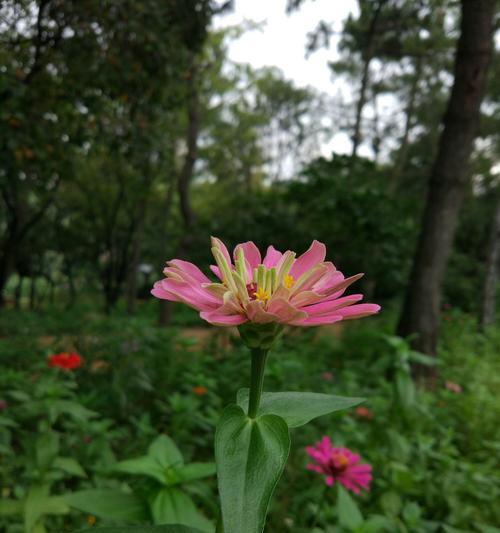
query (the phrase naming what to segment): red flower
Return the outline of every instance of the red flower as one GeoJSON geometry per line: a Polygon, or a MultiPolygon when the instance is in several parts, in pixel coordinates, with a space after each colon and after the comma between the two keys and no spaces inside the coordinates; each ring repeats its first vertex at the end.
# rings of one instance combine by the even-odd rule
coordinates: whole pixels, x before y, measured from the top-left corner
{"type": "Polygon", "coordinates": [[[196,395],[198,396],[202,396],[206,394],[208,391],[208,389],[206,387],[202,386],[196,386],[192,388],[192,392],[196,395]]]}
{"type": "Polygon", "coordinates": [[[355,408],[355,413],[359,418],[372,419],[373,417],[373,413],[367,408],[363,406],[359,406],[355,408]]]}
{"type": "Polygon", "coordinates": [[[57,367],[63,370],[68,371],[78,368],[82,365],[82,360],[80,356],[74,352],[70,353],[62,352],[64,353],[54,354],[49,356],[47,363],[49,367],[57,367]]]}

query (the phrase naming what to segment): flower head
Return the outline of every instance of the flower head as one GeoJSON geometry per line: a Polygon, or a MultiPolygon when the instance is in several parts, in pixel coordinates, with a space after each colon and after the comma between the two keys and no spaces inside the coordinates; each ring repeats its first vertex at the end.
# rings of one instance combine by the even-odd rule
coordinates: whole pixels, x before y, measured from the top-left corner
{"type": "Polygon", "coordinates": [[[321,379],[324,381],[332,381],[333,379],[333,373],[329,371],[325,371],[321,373],[321,379]]]}
{"type": "Polygon", "coordinates": [[[373,414],[371,410],[364,406],[359,406],[355,408],[355,413],[357,417],[367,419],[371,419],[373,418],[373,414]]]}
{"type": "Polygon", "coordinates": [[[78,354],[74,352],[70,353],[62,352],[64,353],[54,354],[49,356],[47,363],[49,367],[57,367],[67,371],[73,370],[80,367],[82,363],[82,359],[78,354]]]}
{"type": "Polygon", "coordinates": [[[329,438],[325,436],[313,446],[305,448],[306,452],[315,462],[307,464],[307,469],[325,475],[325,485],[331,486],[337,481],[347,489],[357,494],[363,489],[369,492],[369,487],[372,477],[371,473],[372,467],[368,464],[360,464],[360,459],[359,455],[352,453],[348,448],[337,448],[333,447],[329,438]]]}
{"type": "Polygon", "coordinates": [[[192,389],[192,391],[195,395],[200,396],[207,394],[208,390],[206,387],[202,386],[194,386],[192,389]]]}
{"type": "Polygon", "coordinates": [[[201,318],[212,324],[222,326],[238,326],[247,322],[259,324],[274,323],[301,326],[312,326],[337,322],[341,320],[357,318],[377,313],[381,307],[375,304],[357,304],[362,298],[361,294],[342,296],[349,285],[360,278],[362,274],[346,278],[331,262],[325,261],[326,249],[324,244],[314,240],[307,252],[298,257],[293,251],[279,252],[273,246],[269,246],[263,259],[255,243],[250,241],[236,245],[232,259],[224,243],[216,238],[212,238],[212,251],[216,264],[209,267],[219,280],[214,283],[197,267],[191,263],[177,259],[168,262],[164,272],[166,278],[155,283],[151,292],[156,297],[172,301],[182,302],[199,311],[201,318]]]}
{"type": "Polygon", "coordinates": [[[8,405],[7,401],[0,399],[0,411],[7,409],[8,405]]]}
{"type": "Polygon", "coordinates": [[[462,391],[462,387],[457,383],[450,381],[446,381],[445,386],[446,389],[456,394],[460,394],[462,391]]]}

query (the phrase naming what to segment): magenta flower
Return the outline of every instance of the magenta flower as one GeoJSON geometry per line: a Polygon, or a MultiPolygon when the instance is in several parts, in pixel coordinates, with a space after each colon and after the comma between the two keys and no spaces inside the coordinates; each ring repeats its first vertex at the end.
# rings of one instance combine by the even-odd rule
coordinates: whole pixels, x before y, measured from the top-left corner
{"type": "Polygon", "coordinates": [[[360,456],[353,453],[347,448],[337,448],[333,447],[329,438],[325,436],[313,446],[305,448],[306,452],[315,462],[307,464],[307,469],[321,474],[325,475],[325,482],[327,486],[331,486],[337,481],[347,489],[357,494],[363,489],[369,491],[369,487],[372,477],[371,473],[372,469],[371,465],[367,464],[360,464],[360,456]]]}
{"type": "Polygon", "coordinates": [[[270,245],[263,259],[256,245],[250,241],[236,245],[233,256],[234,264],[225,245],[218,238],[212,238],[212,250],[216,263],[210,267],[220,281],[214,283],[194,264],[177,259],[168,262],[164,272],[166,278],[155,283],[151,293],[158,298],[185,303],[200,312],[200,317],[213,325],[234,326],[249,322],[261,324],[272,323],[306,326],[329,324],[343,320],[357,318],[377,313],[381,307],[375,304],[355,304],[363,298],[361,294],[342,296],[347,286],[362,277],[362,273],[346,278],[331,262],[325,261],[326,251],[325,245],[315,240],[307,251],[297,258],[293,251],[280,252],[270,245]]]}

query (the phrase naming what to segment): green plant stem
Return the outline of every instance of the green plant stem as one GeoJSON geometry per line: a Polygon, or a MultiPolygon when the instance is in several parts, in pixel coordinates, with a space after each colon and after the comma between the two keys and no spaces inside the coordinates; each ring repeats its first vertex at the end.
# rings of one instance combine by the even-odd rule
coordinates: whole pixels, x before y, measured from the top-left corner
{"type": "Polygon", "coordinates": [[[224,530],[222,516],[222,511],[219,515],[216,525],[215,533],[224,533],[224,530]]]}
{"type": "Polygon", "coordinates": [[[311,529],[315,528],[318,524],[320,515],[320,511],[321,512],[326,499],[326,486],[323,486],[323,487],[320,498],[317,499],[318,503],[317,508],[313,517],[312,523],[310,527],[311,527],[311,529]]]}
{"type": "Polygon", "coordinates": [[[265,368],[266,361],[268,350],[259,348],[253,348],[251,351],[251,378],[249,399],[248,412],[248,416],[253,419],[257,416],[262,393],[265,368]]]}

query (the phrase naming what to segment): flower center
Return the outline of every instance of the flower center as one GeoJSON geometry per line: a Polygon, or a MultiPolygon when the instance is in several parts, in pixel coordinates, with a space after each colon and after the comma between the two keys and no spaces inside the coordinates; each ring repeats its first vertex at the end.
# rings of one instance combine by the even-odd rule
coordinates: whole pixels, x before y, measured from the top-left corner
{"type": "Polygon", "coordinates": [[[283,284],[287,289],[291,289],[295,282],[295,281],[294,277],[288,274],[284,276],[283,284]]]}
{"type": "Polygon", "coordinates": [[[346,470],[347,466],[349,465],[349,461],[347,457],[342,453],[336,452],[332,452],[329,463],[329,468],[332,475],[336,475],[346,470]]]}
{"type": "Polygon", "coordinates": [[[269,291],[267,291],[261,288],[258,288],[254,295],[256,300],[263,302],[267,301],[270,298],[269,291]]]}

